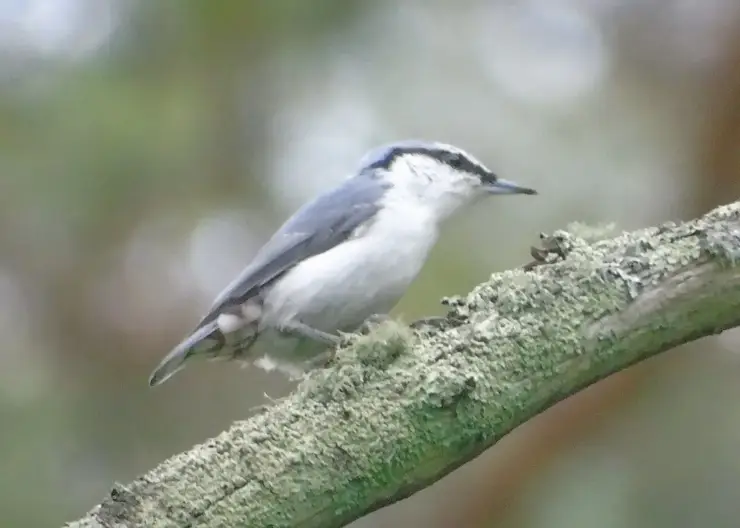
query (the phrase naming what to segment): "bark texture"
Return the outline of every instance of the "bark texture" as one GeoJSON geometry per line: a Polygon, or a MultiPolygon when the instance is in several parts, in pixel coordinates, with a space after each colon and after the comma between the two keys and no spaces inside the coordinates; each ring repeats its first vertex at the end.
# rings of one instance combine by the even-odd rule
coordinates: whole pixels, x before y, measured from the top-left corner
{"type": "Polygon", "coordinates": [[[367,336],[352,336],[329,368],[312,373],[292,394],[212,439],[166,461],[128,485],[116,485],[100,505],[67,527],[340,527],[372,511],[411,495],[478,455],[516,427],[566,397],[611,374],[675,346],[740,325],[740,268],[733,266],[740,257],[740,202],[719,208],[694,222],[664,225],[598,240],[585,233],[557,232],[543,240],[546,251],[533,252],[543,263],[535,267],[498,273],[463,297],[448,299],[449,319],[439,327],[422,327],[413,331],[399,324],[385,323],[367,336]]]}

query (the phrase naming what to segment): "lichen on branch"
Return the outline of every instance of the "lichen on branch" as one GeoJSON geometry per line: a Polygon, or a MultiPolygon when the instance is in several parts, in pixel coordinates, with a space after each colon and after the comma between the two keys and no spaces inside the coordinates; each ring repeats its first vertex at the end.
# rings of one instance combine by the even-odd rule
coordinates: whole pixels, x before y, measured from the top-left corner
{"type": "Polygon", "coordinates": [[[213,527],[218,526],[281,527],[338,527],[420,490],[487,449],[511,430],[558,401],[615,372],[685,342],[740,325],[740,268],[733,266],[740,258],[740,204],[720,207],[697,221],[664,225],[618,235],[614,238],[582,237],[562,230],[544,238],[532,254],[536,261],[522,268],[495,274],[467,295],[445,300],[450,310],[445,323],[413,330],[394,322],[382,324],[368,335],[349,338],[330,366],[310,374],[290,395],[212,439],[166,461],[128,485],[119,485],[87,516],[67,526],[213,527]]]}

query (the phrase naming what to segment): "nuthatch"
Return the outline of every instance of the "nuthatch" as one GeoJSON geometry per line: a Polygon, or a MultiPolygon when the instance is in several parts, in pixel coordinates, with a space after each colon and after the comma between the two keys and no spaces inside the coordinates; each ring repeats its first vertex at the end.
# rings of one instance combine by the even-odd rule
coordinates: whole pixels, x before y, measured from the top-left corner
{"type": "Polygon", "coordinates": [[[469,154],[456,147],[438,142],[403,141],[373,149],[362,160],[358,171],[337,187],[302,207],[287,221],[257,253],[253,261],[218,297],[192,333],[169,353],[150,376],[150,386],[162,383],[182,368],[188,358],[203,357],[247,360],[267,370],[275,369],[296,378],[316,365],[315,361],[339,342],[338,332],[355,332],[366,320],[391,310],[420,271],[437,239],[441,224],[454,213],[482,196],[494,194],[537,194],[534,190],[500,178],[469,154]]]}

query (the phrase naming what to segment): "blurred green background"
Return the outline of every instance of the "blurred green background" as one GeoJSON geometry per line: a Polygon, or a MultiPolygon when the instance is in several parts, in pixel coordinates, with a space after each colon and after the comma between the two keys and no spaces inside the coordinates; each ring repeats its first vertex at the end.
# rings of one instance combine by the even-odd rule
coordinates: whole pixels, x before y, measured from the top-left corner
{"type": "MultiPolygon", "coordinates": [[[[221,289],[295,207],[345,176],[371,145],[409,137],[437,139],[465,147],[504,177],[538,188],[539,197],[492,200],[459,217],[447,230],[424,271],[396,310],[406,320],[443,312],[439,297],[465,292],[493,271],[523,264],[539,234],[574,222],[615,223],[620,230],[692,217],[740,195],[740,4],[735,0],[500,0],[365,2],[341,0],[0,0],[0,526],[53,527],[79,516],[103,498],[113,481],[127,482],[165,458],[215,434],[271,397],[286,395],[291,385],[280,377],[223,363],[189,368],[158,390],[147,389],[147,376],[165,352],[187,332],[221,289]]],[[[354,527],[737,527],[740,516],[740,333],[728,332],[669,353],[604,381],[524,425],[482,456],[423,492],[354,523],[354,527]]]]}

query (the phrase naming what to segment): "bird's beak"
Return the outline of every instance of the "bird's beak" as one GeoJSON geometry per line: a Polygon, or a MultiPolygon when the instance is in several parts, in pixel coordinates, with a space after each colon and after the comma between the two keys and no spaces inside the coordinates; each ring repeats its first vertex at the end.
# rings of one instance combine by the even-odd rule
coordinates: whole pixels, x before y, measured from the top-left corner
{"type": "Polygon", "coordinates": [[[484,184],[486,191],[491,194],[522,194],[533,195],[537,194],[537,190],[530,188],[521,186],[511,181],[500,178],[492,178],[492,180],[484,184]]]}

